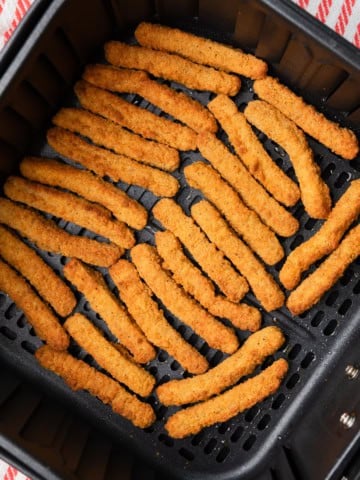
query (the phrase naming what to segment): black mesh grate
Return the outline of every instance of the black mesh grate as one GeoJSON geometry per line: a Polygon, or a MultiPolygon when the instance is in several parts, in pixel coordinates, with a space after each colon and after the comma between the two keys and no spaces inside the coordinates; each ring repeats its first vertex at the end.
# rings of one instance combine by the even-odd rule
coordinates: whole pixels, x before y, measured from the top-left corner
{"type": "MultiPolygon", "coordinates": [[[[264,444],[291,404],[309,379],[316,364],[320,362],[340,334],[345,322],[356,313],[359,303],[358,295],[360,291],[359,264],[358,260],[315,307],[308,312],[294,319],[285,308],[271,314],[263,313],[263,325],[278,324],[288,337],[284,348],[267,361],[262,368],[281,355],[290,360],[290,371],[278,392],[257,406],[225,423],[211,427],[188,439],[175,441],[168,436],[163,427],[164,421],[176,408],[164,408],[153,394],[148,400],[155,409],[158,421],[144,432],[135,428],[85,393],[75,394],[63,386],[61,381],[40,369],[33,357],[33,353],[41,343],[37,338],[21,312],[6,296],[0,293],[0,332],[5,354],[9,361],[27,369],[28,373],[64,400],[85,411],[89,418],[121,439],[130,443],[149,458],[156,457],[159,464],[167,462],[179,471],[184,470],[205,472],[209,471],[216,472],[216,465],[227,464],[228,471],[249,460],[254,449],[258,450],[264,444]]],[[[358,176],[360,165],[359,159],[349,163],[338,158],[314,140],[309,139],[324,179],[328,182],[334,203],[346,189],[350,180],[358,176]]],[[[309,218],[301,203],[290,209],[300,223],[300,229],[294,237],[281,240],[287,254],[315,233],[321,222],[309,218]]],[[[182,378],[188,375],[177,362],[164,351],[159,351],[157,357],[146,367],[156,377],[158,385],[172,378],[182,378]]],[[[181,153],[182,160],[181,169],[173,174],[182,184],[176,199],[188,215],[191,205],[201,199],[201,194],[186,185],[182,173],[184,166],[202,157],[198,152],[181,153]]],[[[191,330],[166,311],[166,316],[171,324],[215,366],[223,359],[224,355],[211,349],[191,330]]],[[[266,149],[273,159],[294,179],[294,171],[285,152],[261,133],[257,132],[266,149]]],[[[120,182],[118,186],[136,199],[150,211],[158,199],[152,194],[138,187],[128,185],[120,182]]],[[[112,338],[103,321],[91,308],[84,298],[79,297],[76,311],[82,312],[104,331],[108,338],[112,338]]],[[[242,88],[235,100],[241,111],[254,96],[251,81],[243,79],[242,88]]],[[[153,242],[153,233],[161,227],[150,215],[147,226],[136,234],[138,242],[153,242]]],[[[40,251],[40,255],[61,275],[66,258],[40,251]]],[[[58,220],[58,224],[68,232],[100,239],[91,233],[73,224],[58,220]]],[[[41,139],[31,153],[56,158],[60,157],[41,139]]],[[[169,117],[136,95],[126,95],[125,99],[153,112],[169,117]]],[[[95,366],[93,359],[73,343],[70,353],[95,366]]],[[[192,91],[191,96],[205,105],[212,98],[212,94],[192,91]]],[[[269,270],[276,279],[283,261],[269,270]]],[[[105,269],[100,269],[111,289],[115,288],[105,269]]],[[[255,297],[249,293],[246,298],[249,304],[258,305],[255,297]]],[[[165,81],[178,91],[187,91],[183,86],[165,81]]],[[[219,137],[226,142],[226,135],[220,130],[219,137]]],[[[70,98],[68,104],[76,105],[75,98],[70,98]]],[[[248,335],[243,332],[238,332],[242,340],[248,335]]]]}

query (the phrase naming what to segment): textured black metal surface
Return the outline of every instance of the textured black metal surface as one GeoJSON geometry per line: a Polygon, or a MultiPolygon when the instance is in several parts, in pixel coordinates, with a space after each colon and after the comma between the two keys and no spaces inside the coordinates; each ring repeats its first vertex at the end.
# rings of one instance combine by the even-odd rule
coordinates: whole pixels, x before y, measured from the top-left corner
{"type": "MultiPolygon", "coordinates": [[[[287,338],[286,346],[274,357],[283,356],[289,359],[290,370],[282,386],[276,394],[259,405],[226,423],[206,429],[196,436],[176,441],[169,438],[163,428],[164,419],[177,409],[162,407],[153,395],[148,400],[156,410],[158,419],[154,426],[144,431],[137,429],[121,418],[113,414],[110,409],[85,393],[73,393],[55,376],[40,369],[32,355],[41,342],[37,339],[21,313],[6,295],[0,294],[0,355],[34,382],[67,404],[118,440],[122,441],[152,462],[178,478],[256,478],[257,473],[271,463],[273,447],[285,445],[301,415],[306,413],[310,400],[314,400],[314,392],[326,378],[321,374],[331,361],[329,354],[340,357],[349,336],[349,329],[358,332],[360,280],[359,259],[313,309],[300,317],[292,318],[285,308],[271,314],[263,313],[264,325],[276,323],[283,329],[287,338]]],[[[359,176],[360,161],[347,162],[338,158],[314,140],[309,139],[324,178],[330,187],[334,203],[346,189],[350,180],[359,176]]],[[[300,243],[314,234],[322,223],[309,218],[299,203],[291,210],[302,226],[294,237],[281,240],[287,254],[300,243]]],[[[181,378],[185,375],[178,363],[160,350],[156,359],[147,366],[160,383],[170,378],[181,378]]],[[[182,173],[184,166],[202,157],[198,152],[182,153],[181,169],[173,174],[180,180],[182,187],[176,199],[188,214],[190,206],[202,196],[199,192],[189,188],[184,181],[182,173]]],[[[199,348],[213,367],[224,358],[222,354],[211,349],[188,328],[167,312],[167,318],[189,342],[199,348]]],[[[259,137],[274,160],[294,179],[294,173],[286,153],[260,132],[259,137]]],[[[150,211],[158,198],[141,188],[118,183],[119,187],[141,203],[150,211]]],[[[242,90],[235,99],[241,111],[254,96],[251,82],[243,78],[242,90]]],[[[187,21],[182,23],[181,27],[218,39],[229,36],[187,21]]],[[[137,241],[153,243],[153,234],[160,226],[150,217],[148,224],[143,231],[137,233],[137,241]]],[[[77,309],[92,319],[95,324],[106,330],[102,321],[90,308],[85,299],[79,297],[77,309]]],[[[66,258],[39,251],[45,261],[61,274],[66,258]]],[[[30,153],[59,158],[46,144],[43,137],[37,140],[30,153]]],[[[71,233],[94,237],[94,235],[77,226],[58,220],[59,225],[71,233]]],[[[137,96],[129,95],[125,99],[159,114],[160,111],[137,96]]],[[[70,352],[92,365],[94,360],[74,344],[70,352]]],[[[210,93],[191,92],[192,96],[205,105],[212,97],[210,93]]],[[[277,278],[281,263],[268,270],[277,278]]],[[[100,269],[111,288],[114,288],[105,269],[100,269]]],[[[256,300],[251,294],[245,299],[256,306],[256,300]]],[[[180,85],[169,83],[175,89],[188,91],[180,85]]],[[[68,98],[66,105],[76,104],[74,98],[68,98]]],[[[226,142],[226,135],[221,131],[219,137],[226,142]]],[[[238,332],[241,339],[245,338],[246,334],[238,332]]]]}

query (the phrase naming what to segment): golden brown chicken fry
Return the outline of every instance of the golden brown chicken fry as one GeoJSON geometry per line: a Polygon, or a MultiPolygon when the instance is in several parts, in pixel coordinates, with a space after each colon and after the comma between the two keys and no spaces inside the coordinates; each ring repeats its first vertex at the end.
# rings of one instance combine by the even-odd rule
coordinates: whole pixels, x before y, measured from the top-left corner
{"type": "Polygon", "coordinates": [[[182,321],[188,325],[207,342],[210,347],[229,353],[233,353],[238,348],[238,341],[234,331],[227,327],[217,320],[186,294],[182,288],[178,286],[168,273],[161,267],[161,260],[156,252],[155,248],[147,244],[139,244],[131,250],[131,257],[140,275],[153,292],[168,309],[182,321]]]}
{"type": "Polygon", "coordinates": [[[167,231],[155,233],[155,237],[157,249],[164,262],[164,267],[172,272],[174,280],[180,285],[213,315],[230,320],[236,327],[245,330],[255,331],[259,329],[261,321],[261,315],[258,309],[249,306],[245,304],[237,304],[229,301],[224,297],[216,295],[214,286],[209,278],[202,274],[201,270],[194,265],[186,256],[183,250],[180,242],[172,232],[167,231]]]}
{"type": "Polygon", "coordinates": [[[347,235],[340,244],[322,264],[297,287],[290,295],[287,301],[287,307],[293,315],[298,315],[307,310],[320,300],[326,291],[330,289],[343,274],[348,266],[360,255],[360,225],[356,225],[347,235]]]}
{"type": "Polygon", "coordinates": [[[195,224],[192,218],[187,216],[180,207],[173,200],[163,199],[157,203],[153,209],[153,214],[157,220],[161,222],[165,228],[171,231],[180,240],[203,270],[218,286],[223,293],[233,302],[238,302],[248,292],[248,286],[246,280],[234,270],[230,263],[225,259],[223,254],[209,241],[201,230],[195,224]]]}
{"type": "Polygon", "coordinates": [[[88,263],[98,266],[108,267],[114,263],[125,252],[116,245],[103,243],[85,237],[81,237],[70,234],[60,228],[51,220],[45,218],[34,210],[13,202],[4,198],[0,198],[0,222],[18,231],[22,236],[26,237],[36,244],[40,249],[70,257],[76,257],[88,263]]]}
{"type": "Polygon", "coordinates": [[[288,363],[283,359],[279,359],[259,374],[236,386],[224,393],[206,401],[179,411],[170,417],[166,422],[165,427],[171,437],[176,438],[182,438],[197,433],[204,428],[213,424],[226,421],[262,401],[267,397],[274,393],[279,387],[288,369],[288,363]]]}
{"type": "Polygon", "coordinates": [[[125,356],[109,342],[105,338],[103,335],[84,315],[77,313],[66,320],[64,326],[68,333],[85,351],[91,355],[100,366],[110,373],[112,377],[121,383],[125,384],[129,389],[143,397],[149,396],[155,385],[155,379],[151,374],[125,356]]]}
{"type": "Polygon", "coordinates": [[[66,284],[38,254],[21,240],[17,235],[0,225],[0,256],[8,263],[24,276],[37,291],[44,300],[49,303],[54,310],[61,316],[66,316],[70,314],[75,307],[76,301],[74,294],[66,284]]]}
{"type": "Polygon", "coordinates": [[[326,146],[335,153],[348,160],[354,159],[357,155],[359,151],[359,145],[355,134],[350,130],[345,128],[341,128],[338,124],[327,119],[323,114],[319,112],[311,105],[306,104],[302,98],[298,96],[289,89],[280,83],[277,78],[267,77],[254,83],[254,89],[258,96],[274,106],[290,119],[296,123],[300,128],[326,146]]]}
{"type": "Polygon", "coordinates": [[[90,172],[77,168],[55,160],[36,157],[25,157],[20,164],[20,172],[28,179],[56,187],[60,187],[74,192],[90,201],[102,205],[112,212],[117,219],[136,229],[143,229],[147,222],[147,210],[135,200],[130,197],[124,192],[110,183],[103,180],[90,172]]]}
{"type": "Polygon", "coordinates": [[[211,113],[201,104],[187,95],[150,79],[146,73],[140,71],[124,69],[117,69],[110,66],[102,65],[90,65],[84,71],[83,78],[89,82],[103,88],[120,93],[131,93],[140,95],[151,103],[157,106],[162,110],[191,128],[197,132],[208,131],[215,133],[217,130],[217,125],[215,120],[211,113]]]}
{"type": "Polygon", "coordinates": [[[271,311],[281,307],[284,303],[285,297],[283,293],[275,281],[262,264],[256,257],[247,245],[242,242],[221,216],[217,209],[208,202],[204,200],[194,205],[191,209],[191,213],[196,222],[209,238],[231,261],[245,277],[249,283],[255,295],[262,305],[267,311],[271,311]]]}
{"type": "Polygon", "coordinates": [[[133,233],[124,223],[111,219],[111,215],[109,211],[104,209],[99,210],[99,205],[88,201],[71,193],[62,191],[18,177],[9,177],[4,186],[4,193],[11,199],[25,204],[29,206],[64,219],[86,228],[101,236],[106,237],[117,245],[124,248],[131,248],[135,243],[135,238],[133,233]]]}
{"type": "Polygon", "coordinates": [[[280,280],[285,287],[290,290],[294,289],[300,281],[302,273],[308,269],[311,265],[324,256],[331,253],[338,246],[343,235],[360,213],[360,179],[353,181],[350,185],[347,190],[338,201],[330,213],[328,218],[317,232],[308,240],[303,243],[293,250],[287,258],[285,263],[280,271],[279,276],[280,280]]]}
{"type": "Polygon", "coordinates": [[[15,303],[23,312],[28,321],[33,327],[37,336],[43,340],[56,350],[66,350],[69,344],[69,339],[64,329],[59,322],[50,309],[40,298],[26,281],[23,277],[22,277],[12,268],[0,259],[0,290],[10,296],[15,303]]]}
{"type": "Polygon", "coordinates": [[[274,107],[260,100],[257,100],[249,103],[245,110],[245,115],[248,120],[260,130],[286,150],[291,160],[297,177],[299,181],[302,201],[307,212],[311,217],[320,219],[327,218],[331,208],[331,201],[329,189],[325,182],[321,179],[320,169],[314,160],[312,151],[309,147],[304,134],[295,124],[274,107]]]}
{"type": "MultiPolygon", "coordinates": [[[[175,195],[179,188],[179,184],[177,180],[169,174],[157,169],[140,163],[125,156],[116,154],[104,149],[88,143],[76,135],[64,129],[55,127],[50,129],[47,133],[47,139],[50,146],[59,153],[77,162],[101,176],[108,176],[115,181],[121,181],[131,184],[140,186],[152,192],[158,196],[171,197],[175,195]]],[[[145,215],[138,212],[137,215],[142,216],[137,227],[142,224],[145,215]]],[[[123,203],[119,202],[119,208],[123,203]]],[[[87,195],[92,195],[89,191],[87,195]]]]}
{"type": "Polygon", "coordinates": [[[87,137],[93,142],[114,151],[119,154],[123,154],[141,162],[164,170],[173,171],[177,169],[180,162],[179,153],[174,149],[165,145],[145,139],[140,136],[130,132],[113,122],[85,110],[73,108],[62,108],[53,118],[53,122],[56,126],[64,128],[87,137]]]}
{"type": "Polygon", "coordinates": [[[274,230],[279,235],[286,237],[292,236],[299,229],[299,223],[292,215],[273,198],[267,192],[252,176],[242,163],[240,159],[231,153],[221,141],[214,135],[208,132],[204,132],[198,136],[198,147],[201,153],[221,175],[240,195],[247,206],[255,211],[264,223],[274,230]]]}
{"type": "Polygon", "coordinates": [[[72,390],[86,390],[106,404],[110,404],[114,412],[128,419],[136,426],[142,428],[149,427],[155,420],[155,415],[151,406],[138,400],[137,397],[128,392],[116,382],[110,378],[96,370],[82,361],[74,358],[67,352],[57,352],[46,346],[37,350],[35,356],[41,365],[61,377],[69,386],[72,390]]]}
{"type": "Polygon", "coordinates": [[[205,400],[220,393],[228,387],[237,383],[239,379],[252,373],[258,365],[262,364],[266,357],[276,352],[283,344],[285,339],[280,329],[274,326],[270,326],[262,329],[249,337],[240,348],[239,350],[218,365],[207,372],[199,376],[178,380],[172,380],[159,386],[156,391],[160,402],[167,406],[172,405],[183,405],[205,400]]]}
{"type": "Polygon", "coordinates": [[[100,88],[96,87],[85,81],[79,81],[75,86],[75,92],[82,106],[87,109],[127,128],[138,134],[148,139],[152,139],[170,146],[179,150],[187,151],[196,149],[196,134],[193,130],[189,128],[157,115],[143,108],[138,107],[124,100],[120,97],[100,88]]]}
{"type": "Polygon", "coordinates": [[[201,65],[192,62],[177,55],[162,52],[139,46],[112,41],[105,44],[104,48],[106,60],[110,63],[118,67],[132,68],[140,70],[144,70],[155,76],[180,83],[191,89],[199,90],[203,90],[235,96],[239,91],[241,86],[241,82],[239,77],[201,65]]]}
{"type": "Polygon", "coordinates": [[[143,22],[135,29],[135,34],[136,38],[141,45],[158,50],[171,52],[182,56],[200,64],[210,65],[221,70],[232,72],[252,78],[263,78],[267,72],[267,66],[265,62],[250,54],[246,54],[241,50],[204,38],[170,27],[143,22]]]}
{"type": "Polygon", "coordinates": [[[151,293],[141,280],[134,265],[125,260],[116,263],[110,270],[110,274],[119,291],[120,297],[127,307],[130,313],[151,343],[166,351],[178,361],[182,365],[184,369],[194,374],[204,373],[208,367],[208,362],[198,351],[184,340],[181,336],[168,322],[156,303],[151,297],[151,293]]]}
{"type": "Polygon", "coordinates": [[[287,206],[293,206],[300,198],[300,191],[296,183],[291,180],[276,164],[268,154],[247,121],[243,113],[239,112],[235,103],[228,97],[224,95],[217,95],[207,106],[217,119],[227,134],[230,141],[237,154],[244,163],[252,175],[273,195],[275,199],[287,206]]]}
{"type": "Polygon", "coordinates": [[[142,363],[146,363],[154,358],[156,353],[139,328],[107,286],[101,273],[84,265],[83,263],[75,259],[71,259],[64,268],[64,276],[86,297],[94,311],[98,313],[109,327],[109,329],[117,338],[132,354],[137,362],[142,363]]]}
{"type": "Polygon", "coordinates": [[[184,175],[189,185],[202,191],[205,196],[223,213],[233,227],[244,239],[255,252],[267,263],[272,265],[280,261],[284,254],[283,249],[274,233],[265,225],[261,221],[257,214],[253,211],[247,208],[233,188],[225,182],[215,170],[211,167],[202,162],[196,162],[184,168],[184,175]]]}

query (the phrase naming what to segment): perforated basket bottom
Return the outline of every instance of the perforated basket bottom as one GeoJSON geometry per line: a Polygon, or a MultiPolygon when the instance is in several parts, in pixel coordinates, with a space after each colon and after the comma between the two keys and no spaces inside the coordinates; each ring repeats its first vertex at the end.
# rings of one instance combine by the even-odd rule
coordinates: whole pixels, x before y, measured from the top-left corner
{"type": "MultiPolygon", "coordinates": [[[[273,427],[278,424],[300,390],[304,388],[311,373],[340,335],[345,320],[349,320],[356,312],[359,305],[359,260],[349,268],[341,279],[313,309],[293,319],[285,307],[270,315],[263,311],[263,326],[275,324],[282,328],[287,338],[285,348],[266,361],[262,369],[281,355],[290,361],[290,370],[285,380],[277,393],[260,404],[227,422],[206,429],[195,436],[175,441],[168,437],[163,427],[165,419],[177,409],[163,407],[153,394],[148,400],[157,413],[157,421],[153,426],[144,431],[135,428],[85,392],[73,393],[56,377],[40,368],[32,355],[41,343],[21,313],[7,296],[0,293],[0,340],[5,358],[41,384],[49,391],[86,414],[90,420],[158,464],[168,465],[174,475],[184,478],[185,472],[220,473],[226,470],[229,479],[232,471],[247,463],[272,435],[273,427]]],[[[329,185],[334,203],[342,195],[350,181],[359,175],[360,166],[359,159],[350,163],[338,158],[314,140],[309,139],[324,179],[329,185]]],[[[294,237],[280,240],[287,254],[305,240],[312,236],[322,223],[309,218],[300,202],[290,210],[300,222],[300,229],[294,237]]],[[[159,350],[156,359],[146,367],[156,378],[158,384],[173,378],[181,378],[187,375],[178,363],[164,351],[159,350]]],[[[201,198],[201,194],[187,186],[182,173],[184,167],[202,156],[197,152],[186,152],[181,154],[181,168],[173,174],[182,184],[176,199],[188,215],[192,204],[201,198]]],[[[177,330],[208,359],[211,366],[218,364],[224,357],[222,353],[211,349],[190,329],[166,311],[166,317],[177,330]]],[[[260,132],[259,137],[268,152],[278,165],[284,169],[291,178],[295,178],[293,169],[285,152],[260,132]]],[[[115,184],[150,210],[159,199],[149,192],[120,182],[115,184]]],[[[111,338],[101,318],[91,310],[87,300],[78,295],[77,311],[85,314],[111,338]]],[[[254,96],[251,80],[243,79],[241,91],[234,99],[241,111],[254,96]]],[[[138,242],[147,242],[153,244],[153,235],[160,227],[150,214],[147,226],[136,234],[138,242]]],[[[62,270],[67,258],[40,251],[40,255],[62,276],[62,270]]],[[[165,82],[176,90],[186,92],[205,105],[214,95],[209,93],[189,91],[181,85],[165,82]]],[[[96,238],[93,234],[75,225],[56,218],[59,226],[71,233],[96,238]]],[[[123,95],[129,101],[160,115],[171,118],[136,95],[123,95]]],[[[41,138],[31,154],[60,158],[41,138]]],[[[70,352],[92,365],[96,365],[93,359],[73,343],[70,352]]],[[[283,262],[268,270],[276,279],[283,262]]],[[[106,270],[100,268],[110,288],[115,289],[106,270]]],[[[258,305],[251,293],[245,298],[249,304],[258,305]]],[[[219,137],[228,145],[225,133],[220,130],[219,137]]],[[[238,331],[239,338],[244,339],[248,333],[238,331]]],[[[77,105],[76,99],[71,98],[68,105],[77,105]]],[[[127,38],[129,42],[134,43],[134,38],[127,38]]],[[[188,29],[196,30],[193,25],[188,29]]]]}

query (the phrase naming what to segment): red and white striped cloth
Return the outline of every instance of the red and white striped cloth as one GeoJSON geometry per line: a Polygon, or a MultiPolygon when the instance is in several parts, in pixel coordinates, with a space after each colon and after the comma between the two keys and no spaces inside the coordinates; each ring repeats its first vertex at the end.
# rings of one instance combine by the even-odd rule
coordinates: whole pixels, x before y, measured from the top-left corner
{"type": "MultiPolygon", "coordinates": [[[[295,3],[342,36],[359,48],[360,48],[360,0],[291,0],[295,3]]],[[[0,0],[0,51],[10,38],[31,5],[36,0],[0,0]]],[[[0,480],[30,480],[26,476],[4,462],[0,458],[0,480]]]]}
{"type": "Polygon", "coordinates": [[[13,33],[30,7],[34,0],[0,0],[0,50],[10,38],[13,33]]]}
{"type": "Polygon", "coordinates": [[[3,480],[31,480],[27,476],[20,472],[16,469],[14,467],[10,466],[6,463],[0,459],[0,479],[3,480]]]}
{"type": "Polygon", "coordinates": [[[360,48],[360,0],[293,0],[302,8],[342,36],[359,48],[360,48]]]}

